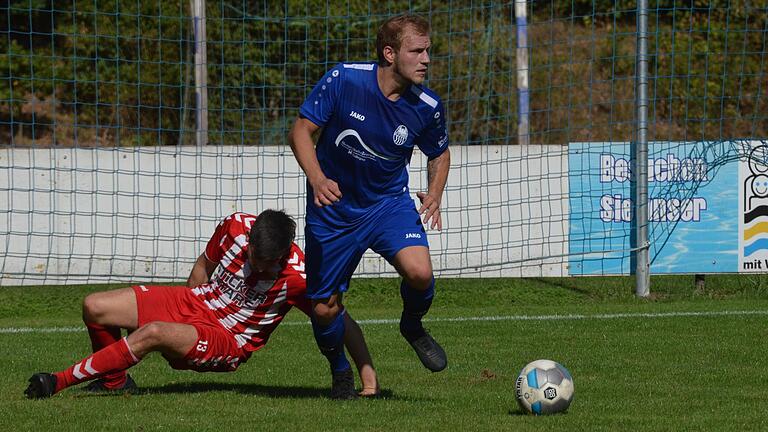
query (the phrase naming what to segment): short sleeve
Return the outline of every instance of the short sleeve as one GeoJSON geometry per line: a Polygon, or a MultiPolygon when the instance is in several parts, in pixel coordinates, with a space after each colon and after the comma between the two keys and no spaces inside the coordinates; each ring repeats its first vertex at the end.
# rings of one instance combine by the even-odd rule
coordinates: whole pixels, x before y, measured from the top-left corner
{"type": "Polygon", "coordinates": [[[312,315],[312,306],[311,301],[306,294],[306,279],[298,275],[294,275],[288,280],[290,294],[288,301],[289,304],[298,308],[310,318],[312,315]]]}
{"type": "Polygon", "coordinates": [[[303,251],[294,243],[286,261],[286,267],[285,271],[288,275],[286,282],[288,286],[288,303],[298,308],[311,318],[312,308],[311,302],[307,296],[306,291],[306,287],[305,260],[303,251]]]}
{"type": "Polygon", "coordinates": [[[209,240],[205,249],[205,255],[208,260],[215,263],[219,263],[221,260],[225,252],[223,246],[229,234],[229,225],[233,219],[231,216],[226,218],[220,222],[211,238],[209,240]]]}
{"type": "Polygon", "coordinates": [[[344,76],[344,69],[340,63],[326,73],[313,89],[300,108],[300,114],[311,121],[318,126],[322,127],[326,124],[333,114],[341,94],[344,76]]]}
{"type": "Polygon", "coordinates": [[[306,287],[305,260],[304,254],[299,246],[293,243],[290,251],[284,263],[284,268],[283,272],[287,275],[285,281],[288,288],[287,302],[292,306],[298,307],[302,312],[311,317],[312,309],[311,303],[306,294],[306,287]]]}
{"type": "Polygon", "coordinates": [[[431,160],[441,155],[448,147],[449,141],[443,106],[442,102],[439,102],[430,117],[426,127],[417,139],[415,143],[426,156],[431,160]]]}

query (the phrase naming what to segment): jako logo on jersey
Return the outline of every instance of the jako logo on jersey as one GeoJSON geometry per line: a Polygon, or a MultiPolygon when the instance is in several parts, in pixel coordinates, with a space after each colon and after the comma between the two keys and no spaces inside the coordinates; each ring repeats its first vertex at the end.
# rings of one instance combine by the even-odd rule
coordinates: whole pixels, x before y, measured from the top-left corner
{"type": "Polygon", "coordinates": [[[365,116],[354,111],[353,110],[350,114],[350,117],[352,117],[362,122],[363,121],[365,120],[365,116]]]}
{"type": "Polygon", "coordinates": [[[408,131],[407,126],[401,125],[396,128],[393,134],[393,140],[395,144],[399,146],[404,144],[408,137],[408,131]]]}
{"type": "Polygon", "coordinates": [[[405,238],[406,239],[418,238],[419,239],[421,238],[421,234],[419,233],[406,233],[405,238]]]}

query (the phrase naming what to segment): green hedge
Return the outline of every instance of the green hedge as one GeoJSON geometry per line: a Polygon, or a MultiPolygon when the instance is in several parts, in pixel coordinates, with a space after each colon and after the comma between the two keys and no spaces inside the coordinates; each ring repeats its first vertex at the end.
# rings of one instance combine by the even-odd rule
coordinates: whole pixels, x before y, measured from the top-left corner
{"type": "MultiPolygon", "coordinates": [[[[514,2],[451,2],[452,9],[430,1],[345,2],[341,8],[319,0],[289,0],[285,2],[208,1],[209,142],[224,144],[281,144],[303,98],[323,72],[338,61],[375,59],[373,41],[378,23],[386,16],[409,8],[430,18],[433,26],[433,66],[429,84],[447,101],[453,143],[515,143],[517,117],[514,2]]],[[[18,145],[163,145],[192,144],[194,139],[194,90],[192,40],[188,1],[141,2],[24,0],[6,2],[0,36],[0,142],[18,145]]],[[[741,137],[765,137],[768,132],[765,95],[768,86],[766,52],[767,9],[727,0],[651,1],[650,36],[652,87],[652,139],[723,139],[741,137]]],[[[632,139],[634,111],[635,2],[606,0],[530,1],[529,22],[531,113],[531,142],[560,144],[580,140],[632,139]]]]}

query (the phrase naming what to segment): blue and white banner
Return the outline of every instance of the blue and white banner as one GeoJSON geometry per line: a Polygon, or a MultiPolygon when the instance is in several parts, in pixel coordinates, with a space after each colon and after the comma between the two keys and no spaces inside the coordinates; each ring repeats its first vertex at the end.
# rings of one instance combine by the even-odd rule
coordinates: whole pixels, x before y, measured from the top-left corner
{"type": "MultiPolygon", "coordinates": [[[[719,143],[680,143],[661,142],[649,144],[648,179],[651,274],[736,272],[741,270],[739,255],[741,247],[738,241],[740,206],[738,182],[740,161],[736,146],[719,143]]],[[[631,193],[630,147],[629,143],[574,143],[569,146],[569,189],[570,216],[569,223],[570,275],[630,274],[632,200],[631,193]]],[[[766,257],[768,259],[768,211],[766,211],[764,230],[766,257]]],[[[768,176],[756,180],[765,183],[766,210],[768,208],[768,176]]]]}
{"type": "Polygon", "coordinates": [[[768,146],[756,142],[749,149],[748,157],[739,164],[739,209],[738,218],[739,222],[738,241],[738,267],[740,272],[768,272],[768,146]]]}

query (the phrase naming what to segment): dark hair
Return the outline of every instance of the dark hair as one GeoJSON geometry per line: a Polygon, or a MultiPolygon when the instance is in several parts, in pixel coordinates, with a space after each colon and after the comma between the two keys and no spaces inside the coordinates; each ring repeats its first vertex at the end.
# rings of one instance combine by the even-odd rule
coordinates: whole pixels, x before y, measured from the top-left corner
{"type": "Polygon", "coordinates": [[[274,259],[281,258],[287,254],[295,237],[296,223],[291,216],[281,210],[274,210],[268,209],[258,215],[250,230],[248,252],[256,258],[267,259],[274,259]]]}
{"type": "Polygon", "coordinates": [[[396,52],[400,49],[403,38],[403,34],[406,27],[411,26],[420,35],[428,35],[430,32],[430,26],[429,22],[420,16],[408,14],[404,14],[390,18],[381,25],[378,31],[376,41],[376,47],[379,65],[384,66],[388,65],[387,61],[384,57],[383,51],[386,46],[391,46],[396,52]]]}

